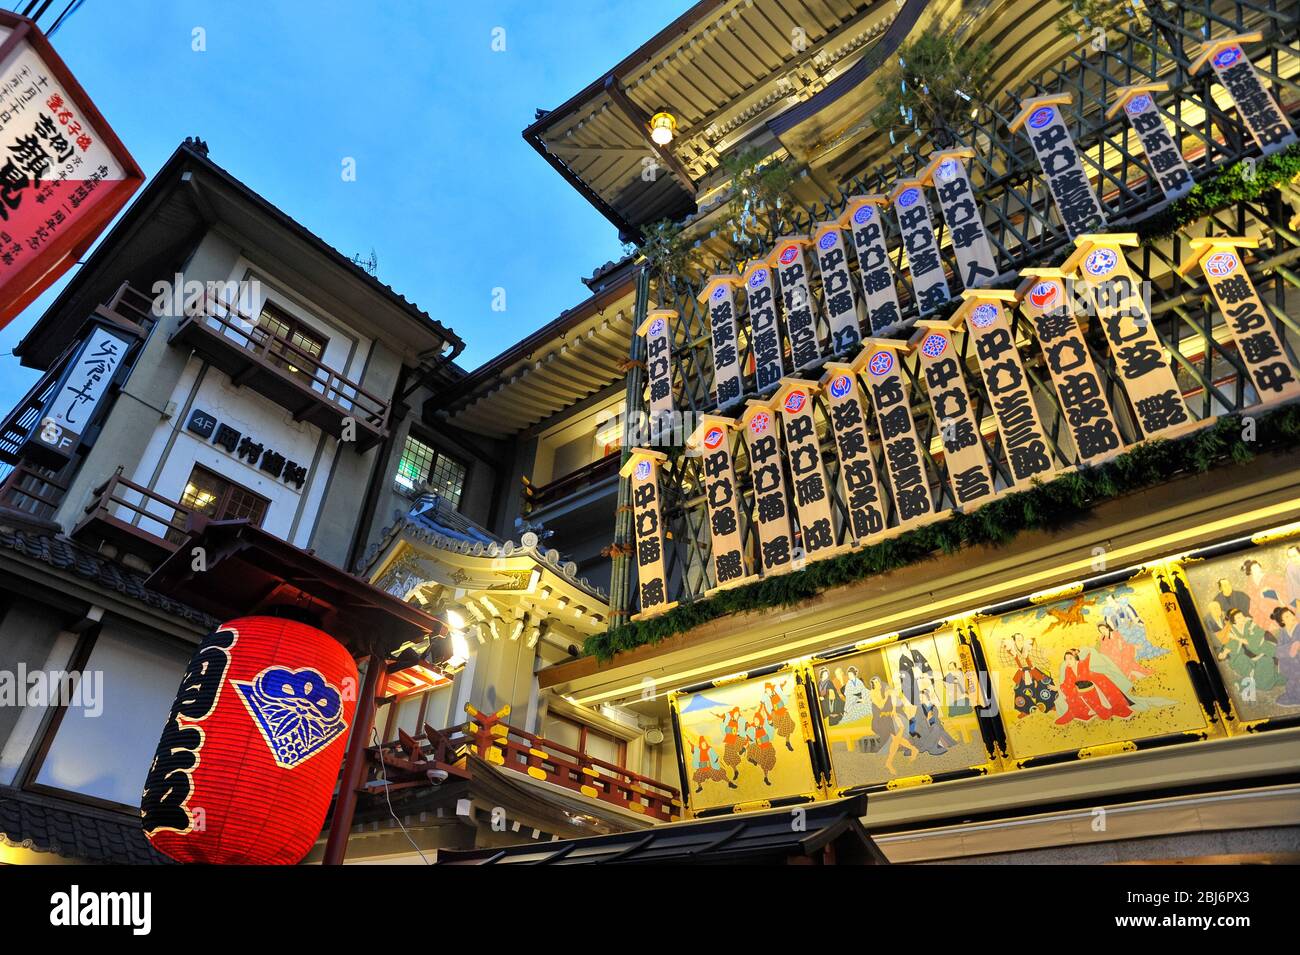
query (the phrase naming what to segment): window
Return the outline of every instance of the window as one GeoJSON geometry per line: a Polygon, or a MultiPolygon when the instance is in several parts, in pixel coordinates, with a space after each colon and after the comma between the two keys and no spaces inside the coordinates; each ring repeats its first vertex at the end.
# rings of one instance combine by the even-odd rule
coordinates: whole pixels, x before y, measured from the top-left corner
{"type": "Polygon", "coordinates": [[[574,750],[588,757],[598,759],[615,766],[624,767],[626,752],[625,741],[578,722],[560,716],[548,714],[543,735],[546,739],[574,750]]]}
{"type": "Polygon", "coordinates": [[[257,321],[258,328],[272,336],[269,358],[273,363],[294,375],[310,380],[314,378],[316,364],[323,354],[327,340],[279,307],[267,302],[263,307],[257,321]]]}
{"type": "Polygon", "coordinates": [[[459,508],[467,472],[466,465],[412,436],[408,436],[400,459],[395,477],[395,486],[398,491],[408,493],[419,491],[427,482],[430,491],[439,495],[453,508],[459,508]]]}
{"type": "MultiPolygon", "coordinates": [[[[29,673],[65,671],[77,644],[77,635],[60,630],[62,621],[56,608],[0,592],[0,673],[15,674],[21,666],[29,673]]],[[[40,705],[0,706],[0,785],[14,785],[18,769],[37,738],[49,704],[47,700],[40,705]]],[[[24,684],[16,684],[19,693],[25,692],[24,684]]]]}
{"type": "Polygon", "coordinates": [[[578,473],[588,471],[598,464],[618,454],[621,448],[624,403],[620,400],[566,422],[542,435],[539,440],[531,478],[538,487],[543,487],[578,473]]]}
{"type": "Polygon", "coordinates": [[[201,466],[196,465],[193,470],[179,502],[185,507],[208,516],[215,520],[231,520],[246,519],[255,526],[261,526],[270,501],[247,489],[223,478],[201,466]]]}
{"type": "Polygon", "coordinates": [[[34,776],[36,785],[69,792],[132,807],[139,806],[143,782],[181,677],[194,648],[160,641],[123,623],[107,624],[95,641],[84,669],[81,690],[62,713],[51,744],[34,776]]]}

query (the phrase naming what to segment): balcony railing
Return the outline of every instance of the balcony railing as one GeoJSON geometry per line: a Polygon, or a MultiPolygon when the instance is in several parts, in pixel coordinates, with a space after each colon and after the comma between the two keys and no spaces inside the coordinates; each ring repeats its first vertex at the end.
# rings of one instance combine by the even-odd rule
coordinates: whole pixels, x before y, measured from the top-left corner
{"type": "Polygon", "coordinates": [[[534,511],[564,499],[616,475],[619,467],[620,455],[616,452],[588,464],[558,479],[534,489],[532,495],[529,499],[530,510],[534,511]]]}
{"type": "Polygon", "coordinates": [[[184,538],[192,510],[153,492],[123,477],[120,466],[111,478],[93,491],[94,497],[85,510],[84,515],[71,533],[74,538],[108,541],[126,551],[148,559],[156,559],[173,551],[184,538]]]}
{"type": "Polygon", "coordinates": [[[57,511],[67,491],[69,466],[56,471],[20,461],[0,480],[0,507],[25,515],[39,522],[49,522],[57,511]]]}
{"type": "Polygon", "coordinates": [[[184,317],[170,340],[187,344],[231,377],[236,385],[246,384],[292,412],[296,420],[306,420],[339,440],[351,430],[358,451],[366,450],[387,436],[390,403],[366,390],[357,382],[336,371],[303,348],[269,332],[235,305],[206,294],[184,317]]]}
{"type": "MultiPolygon", "coordinates": [[[[1023,97],[1070,91],[1074,105],[1062,107],[1088,172],[1105,204],[1111,231],[1130,232],[1163,200],[1158,184],[1148,178],[1146,158],[1122,115],[1104,117],[1116,88],[1165,79],[1172,89],[1155,97],[1166,124],[1172,126],[1196,181],[1208,181],[1242,158],[1261,156],[1235,109],[1217,106],[1212,77],[1186,74],[1202,35],[1191,24],[1209,21],[1214,34],[1261,30],[1264,44],[1246,47],[1271,92],[1296,121],[1300,96],[1300,50],[1296,49],[1298,2],[1180,0],[1143,6],[1156,11],[1148,24],[1119,31],[1121,40],[1098,52],[1085,45],[1054,70],[973,104],[974,115],[953,145],[973,148],[969,169],[1000,272],[995,287],[1015,288],[1022,267],[1059,265],[1071,249],[1027,140],[1006,130],[1023,97]]],[[[1275,189],[1205,217],[1164,241],[1147,243],[1128,254],[1134,274],[1150,293],[1152,319],[1190,407],[1202,418],[1242,410],[1258,401],[1236,346],[1199,270],[1184,276],[1177,269],[1191,254],[1188,238],[1207,234],[1263,236],[1250,276],[1293,357],[1300,339],[1299,279],[1300,237],[1292,226],[1294,211],[1275,189]]],[[[709,275],[739,272],[738,255],[718,235],[701,240],[706,256],[696,277],[657,288],[648,301],[678,311],[673,360],[675,407],[694,414],[716,411],[708,315],[697,299],[709,275]]],[[[691,601],[715,585],[699,458],[674,453],[661,472],[663,514],[667,524],[668,600],[691,601]]],[[[789,234],[808,234],[816,223],[838,218],[852,195],[889,193],[895,181],[915,177],[930,161],[932,149],[923,147],[847,177],[839,190],[795,211],[789,234]]],[[[1018,310],[1012,309],[1017,338],[1052,450],[1064,466],[1077,464],[1078,456],[1039,347],[1018,310]]],[[[940,510],[954,504],[938,435],[915,353],[901,361],[911,386],[912,410],[928,463],[932,497],[940,510]]],[[[1010,485],[1010,473],[968,336],[961,336],[960,355],[980,434],[999,489],[1010,485]]],[[[1128,445],[1138,439],[1117,369],[1099,323],[1082,315],[1086,341],[1128,445]]],[[[841,545],[847,542],[847,512],[823,403],[816,401],[823,456],[841,545]]],[[[903,318],[917,318],[893,215],[883,215],[903,318]]],[[[745,398],[763,397],[753,379],[746,296],[740,291],[734,297],[745,398]]],[[[943,216],[931,208],[954,294],[961,288],[943,216]]],[[[818,269],[809,268],[808,278],[822,342],[830,339],[818,269]]],[[[615,626],[636,609],[636,589],[613,582],[615,626]]],[[[752,513],[752,487],[742,442],[738,442],[737,477],[746,512],[752,513]]],[[[747,553],[756,554],[755,528],[742,519],[747,553]]],[[[626,522],[615,535],[620,546],[632,543],[626,522]]],[[[643,394],[628,394],[629,407],[645,409],[643,394]]],[[[798,375],[816,381],[823,371],[817,366],[798,375]]],[[[644,343],[634,340],[632,357],[644,357],[644,343]]],[[[879,474],[879,435],[872,434],[879,474]]]]}
{"type": "Polygon", "coordinates": [[[572,791],[578,794],[661,821],[670,821],[682,815],[679,789],[486,716],[440,731],[426,725],[424,734],[415,737],[400,731],[398,741],[369,750],[376,767],[381,763],[393,789],[428,786],[428,771],[441,770],[458,777],[468,779],[473,775],[464,758],[471,753],[489,763],[572,791]]]}

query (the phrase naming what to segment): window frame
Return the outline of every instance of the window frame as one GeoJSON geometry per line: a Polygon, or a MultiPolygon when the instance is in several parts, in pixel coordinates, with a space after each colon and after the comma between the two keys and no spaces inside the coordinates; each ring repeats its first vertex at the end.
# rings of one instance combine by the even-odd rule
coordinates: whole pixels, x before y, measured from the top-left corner
{"type": "MultiPolygon", "coordinates": [[[[577,750],[584,759],[598,759],[602,762],[609,762],[623,770],[627,769],[627,758],[628,740],[593,726],[581,720],[564,713],[551,711],[546,714],[546,722],[559,721],[578,728],[580,732],[577,750]],[[587,752],[588,735],[593,732],[605,740],[612,741],[617,744],[617,758],[614,762],[604,760],[587,752]]],[[[542,738],[558,745],[566,745],[543,734],[542,738]]]]}
{"type": "MultiPolygon", "coordinates": [[[[250,525],[261,528],[272,503],[270,499],[218,473],[214,470],[196,461],[192,467],[190,474],[186,481],[186,486],[192,484],[196,472],[202,471],[221,484],[226,486],[217,501],[210,519],[216,521],[234,519],[222,513],[229,504],[233,492],[238,490],[260,501],[263,506],[256,522],[250,520],[250,525]]],[[[177,502],[188,509],[195,509],[184,503],[184,490],[183,488],[177,502]]]]}
{"type": "Polygon", "coordinates": [[[460,468],[462,475],[457,496],[454,502],[439,492],[437,488],[432,488],[431,493],[438,494],[441,499],[448,502],[455,511],[460,512],[465,490],[469,483],[472,467],[470,462],[456,454],[447,452],[435,442],[411,429],[404,438],[392,479],[392,487],[395,492],[407,496],[414,496],[420,493],[422,488],[430,483],[431,478],[440,461],[445,460],[460,468]],[[422,474],[413,488],[406,488],[398,482],[402,460],[406,457],[408,442],[415,441],[427,448],[432,454],[427,471],[422,474]]]}
{"type": "Polygon", "coordinates": [[[267,359],[287,374],[309,381],[320,381],[315,370],[324,366],[324,356],[330,342],[330,337],[292,314],[287,308],[269,298],[265,298],[253,323],[253,335],[268,336],[271,340],[267,345],[267,359]],[[286,354],[274,346],[277,341],[299,350],[309,357],[314,363],[311,369],[298,368],[294,371],[293,352],[286,354]],[[282,336],[262,325],[261,318],[269,309],[272,319],[286,327],[286,334],[282,336]],[[319,346],[319,354],[311,355],[310,350],[291,340],[296,334],[319,346]]]}

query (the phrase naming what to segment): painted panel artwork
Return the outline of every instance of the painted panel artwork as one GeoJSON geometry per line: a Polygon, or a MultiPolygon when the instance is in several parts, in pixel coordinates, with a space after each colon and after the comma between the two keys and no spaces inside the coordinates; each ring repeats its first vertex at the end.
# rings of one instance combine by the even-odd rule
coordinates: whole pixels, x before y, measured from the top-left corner
{"type": "Polygon", "coordinates": [[[761,800],[772,800],[814,792],[818,788],[807,743],[811,727],[804,688],[796,671],[787,669],[763,677],[673,696],[680,735],[678,744],[686,769],[689,803],[694,812],[761,800]]]}
{"type": "Polygon", "coordinates": [[[1192,596],[1220,673],[1240,719],[1248,721],[1300,715],[1300,540],[1293,538],[1184,566],[1192,596]]]}
{"type": "Polygon", "coordinates": [[[945,629],[927,635],[813,663],[811,667],[837,788],[842,790],[917,775],[931,776],[962,770],[988,762],[975,709],[980,703],[978,680],[966,648],[960,646],[955,630],[945,629]]]}
{"type": "Polygon", "coordinates": [[[979,622],[980,636],[991,673],[991,681],[1013,759],[1027,759],[1097,746],[1202,729],[1206,724],[1156,585],[1148,575],[979,622]]]}

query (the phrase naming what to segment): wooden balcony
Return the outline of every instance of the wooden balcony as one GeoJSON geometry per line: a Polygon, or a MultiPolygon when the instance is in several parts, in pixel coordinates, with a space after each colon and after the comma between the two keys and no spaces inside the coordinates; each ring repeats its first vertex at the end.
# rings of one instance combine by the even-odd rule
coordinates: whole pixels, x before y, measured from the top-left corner
{"type": "Polygon", "coordinates": [[[366,391],[360,384],[340,374],[297,345],[276,336],[259,326],[254,316],[247,315],[233,305],[207,296],[186,314],[170,341],[188,346],[228,375],[237,386],[248,386],[291,412],[296,420],[306,420],[337,439],[343,439],[349,420],[355,424],[353,443],[363,453],[387,436],[390,403],[366,391]]]}
{"type": "Polygon", "coordinates": [[[612,453],[542,486],[534,488],[528,502],[531,512],[565,499],[589,488],[603,481],[617,476],[621,456],[617,450],[612,453]]]}
{"type": "Polygon", "coordinates": [[[113,476],[93,492],[95,496],[71,534],[74,538],[90,540],[97,543],[106,541],[151,563],[155,562],[174,551],[184,539],[192,510],[153,492],[123,477],[120,466],[113,476]]]}
{"type": "Polygon", "coordinates": [[[62,501],[68,486],[68,467],[56,472],[24,461],[19,461],[0,482],[0,508],[23,515],[38,524],[49,524],[62,501]]]}
{"type": "Polygon", "coordinates": [[[381,764],[393,790],[428,785],[428,772],[440,770],[453,777],[472,778],[472,764],[468,757],[474,756],[494,766],[524,774],[539,781],[550,783],[592,799],[666,823],[682,818],[681,794],[676,788],[512,726],[491,715],[473,712],[468,722],[442,731],[425,725],[425,733],[415,738],[399,730],[399,741],[369,750],[375,767],[381,764]]]}

